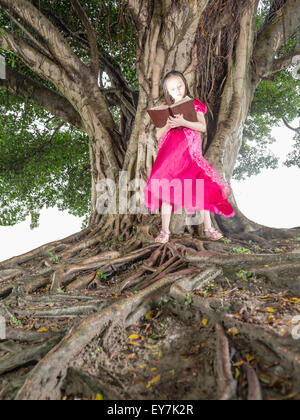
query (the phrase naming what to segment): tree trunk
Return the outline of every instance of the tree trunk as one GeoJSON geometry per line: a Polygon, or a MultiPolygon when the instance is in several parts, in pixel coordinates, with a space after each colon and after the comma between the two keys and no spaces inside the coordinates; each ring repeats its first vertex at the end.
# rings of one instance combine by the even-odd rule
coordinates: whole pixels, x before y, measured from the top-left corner
{"type": "MultiPolygon", "coordinates": [[[[98,225],[101,219],[101,227],[109,225],[109,233],[115,226],[114,235],[125,234],[122,228],[132,226],[145,219],[144,215],[149,215],[149,211],[143,204],[143,196],[139,196],[136,214],[130,214],[129,207],[130,191],[127,198],[124,194],[119,198],[119,187],[121,171],[123,176],[127,176],[127,183],[122,179],[128,188],[130,182],[137,180],[140,188],[135,191],[142,193],[144,185],[150,173],[157,151],[157,142],[155,129],[146,110],[156,104],[160,97],[160,83],[165,72],[173,68],[174,62],[178,62],[177,69],[185,74],[190,84],[195,90],[196,74],[195,52],[196,44],[196,36],[202,11],[206,4],[199,2],[192,3],[187,2],[184,9],[182,5],[174,5],[169,10],[164,8],[162,2],[155,2],[152,16],[150,21],[148,16],[149,10],[145,6],[141,9],[139,17],[141,26],[139,32],[137,42],[137,69],[139,84],[141,86],[135,120],[127,150],[125,156],[117,156],[120,165],[109,163],[108,167],[101,167],[107,162],[107,156],[102,160],[101,141],[97,142],[97,120],[91,124],[90,119],[91,112],[82,117],[90,137],[90,151],[92,171],[92,199],[90,225],[98,225]],[[115,186],[115,215],[111,216],[99,214],[99,207],[103,213],[103,189],[96,184],[107,176],[112,180],[115,186]],[[122,216],[126,211],[119,215],[119,208],[127,209],[127,216],[122,216]],[[130,226],[126,223],[131,219],[130,226]],[[189,51],[193,51],[192,57],[189,51]]],[[[117,155],[115,144],[113,149],[117,155]]]]}
{"type": "MultiPolygon", "coordinates": [[[[91,142],[90,146],[92,167],[92,200],[90,224],[97,224],[103,216],[97,213],[97,202],[100,208],[103,201],[103,191],[97,189],[97,184],[108,172],[116,187],[115,216],[105,216],[102,226],[109,227],[109,233],[114,229],[115,235],[127,236],[128,229],[133,226],[148,223],[149,210],[143,205],[142,195],[137,196],[137,214],[132,214],[129,209],[130,192],[124,194],[124,187],[129,185],[130,181],[137,180],[139,188],[131,188],[141,194],[150,172],[157,153],[157,141],[155,127],[151,122],[147,110],[161,100],[161,82],[165,73],[175,68],[184,74],[194,97],[199,97],[199,91],[203,90],[199,84],[199,36],[200,29],[205,30],[207,39],[214,39],[218,26],[223,30],[221,24],[217,22],[210,26],[204,18],[207,2],[193,2],[185,2],[174,5],[168,8],[164,6],[164,2],[154,2],[151,18],[146,1],[139,12],[139,29],[137,43],[137,70],[140,89],[137,111],[128,147],[123,160],[121,155],[117,157],[121,162],[120,166],[110,164],[109,168],[101,169],[102,155],[99,144],[95,139],[97,130],[90,134],[91,142]],[[123,196],[118,197],[120,176],[117,171],[123,171],[123,188],[123,196]],[[123,214],[119,215],[119,208],[123,208],[123,214]]],[[[249,3],[241,4],[239,11],[233,10],[239,19],[236,43],[229,48],[226,73],[222,75],[224,83],[221,97],[210,102],[216,102],[215,109],[210,109],[208,125],[209,129],[208,138],[204,156],[216,169],[222,178],[229,184],[242,142],[243,129],[255,91],[260,79],[255,73],[252,66],[252,58],[256,18],[257,0],[249,3]]],[[[233,234],[237,239],[246,235],[248,239],[257,240],[261,243],[266,239],[283,235],[288,238],[290,234],[280,229],[266,228],[246,218],[239,209],[233,195],[228,199],[234,208],[236,215],[233,219],[211,214],[216,226],[226,234],[233,234]]],[[[203,211],[191,216],[183,209],[182,214],[172,214],[170,230],[176,234],[186,231],[200,235],[203,211]]],[[[216,50],[212,48],[211,56],[207,57],[207,62],[214,62],[216,50]]],[[[212,67],[211,74],[217,74],[219,69],[212,67]]],[[[118,152],[114,144],[115,155],[118,152]]],[[[219,50],[223,46],[218,44],[219,50]]]]}

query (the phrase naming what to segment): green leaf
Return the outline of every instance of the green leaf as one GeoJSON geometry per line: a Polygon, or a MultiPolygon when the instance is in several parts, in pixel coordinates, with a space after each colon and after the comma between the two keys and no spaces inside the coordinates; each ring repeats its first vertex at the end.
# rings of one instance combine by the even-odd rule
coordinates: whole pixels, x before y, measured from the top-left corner
{"type": "Polygon", "coordinates": [[[162,337],[161,335],[153,334],[148,337],[154,340],[156,340],[162,337]]]}
{"type": "Polygon", "coordinates": [[[184,295],[186,296],[185,304],[188,305],[190,305],[192,302],[192,296],[188,294],[184,295]]]}
{"type": "Polygon", "coordinates": [[[13,324],[13,325],[21,327],[23,325],[21,321],[14,317],[11,317],[10,320],[11,324],[13,324]]]}

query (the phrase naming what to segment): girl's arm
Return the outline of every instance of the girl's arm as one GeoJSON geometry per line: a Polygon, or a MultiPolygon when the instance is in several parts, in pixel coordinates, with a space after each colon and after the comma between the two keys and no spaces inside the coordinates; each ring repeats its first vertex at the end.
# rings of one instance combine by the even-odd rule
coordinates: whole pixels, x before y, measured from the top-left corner
{"type": "Polygon", "coordinates": [[[185,120],[185,121],[184,125],[187,127],[203,133],[206,133],[207,131],[207,127],[203,112],[196,112],[197,116],[198,122],[192,122],[185,120]]]}
{"type": "Polygon", "coordinates": [[[156,132],[157,136],[158,139],[173,127],[170,126],[170,121],[168,120],[165,126],[161,128],[158,128],[156,132]]]}
{"type": "Polygon", "coordinates": [[[197,116],[198,122],[192,122],[184,119],[182,114],[178,115],[174,118],[170,117],[171,121],[172,121],[171,126],[173,127],[182,126],[193,129],[194,130],[202,132],[202,133],[206,133],[207,129],[206,123],[203,112],[196,112],[197,116]]]}

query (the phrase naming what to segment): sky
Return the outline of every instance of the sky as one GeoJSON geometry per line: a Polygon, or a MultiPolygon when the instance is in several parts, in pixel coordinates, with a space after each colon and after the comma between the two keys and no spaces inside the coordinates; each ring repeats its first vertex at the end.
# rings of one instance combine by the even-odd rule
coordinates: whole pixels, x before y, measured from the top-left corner
{"type": "MultiPolygon", "coordinates": [[[[299,192],[300,174],[300,168],[293,167],[289,168],[282,165],[286,156],[292,149],[294,132],[283,125],[272,129],[272,136],[276,137],[276,142],[268,147],[276,156],[280,157],[279,168],[275,170],[263,170],[259,175],[251,177],[244,181],[231,180],[231,184],[238,206],[245,216],[256,222],[267,226],[279,228],[288,228],[300,226],[300,196],[299,192]]],[[[44,208],[41,212],[39,227],[33,230],[30,229],[30,217],[14,226],[6,227],[0,226],[1,245],[0,250],[0,261],[25,253],[49,242],[64,238],[72,234],[80,231],[83,219],[69,215],[67,211],[62,212],[55,208],[44,208]]],[[[290,124],[297,128],[298,121],[296,120],[290,124]]]]}

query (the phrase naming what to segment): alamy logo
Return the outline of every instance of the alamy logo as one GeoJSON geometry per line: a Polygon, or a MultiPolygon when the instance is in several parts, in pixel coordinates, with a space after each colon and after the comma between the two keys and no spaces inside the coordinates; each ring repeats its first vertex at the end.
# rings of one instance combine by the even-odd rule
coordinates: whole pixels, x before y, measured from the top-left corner
{"type": "Polygon", "coordinates": [[[4,317],[0,316],[0,340],[5,340],[6,338],[6,322],[4,317]]]}
{"type": "MultiPolygon", "coordinates": [[[[113,179],[106,178],[98,181],[96,185],[96,193],[97,197],[96,204],[96,209],[99,214],[135,214],[139,213],[146,214],[150,211],[156,212],[159,206],[159,201],[164,196],[164,201],[181,203],[184,205],[176,210],[175,214],[182,214],[184,206],[189,214],[199,212],[199,209],[204,209],[204,179],[197,179],[194,184],[192,179],[153,179],[145,189],[147,182],[141,178],[136,178],[128,182],[127,171],[121,171],[119,174],[119,195],[118,210],[116,197],[117,187],[113,179]],[[133,193],[129,199],[128,195],[129,191],[133,193]]],[[[199,224],[203,221],[198,214],[194,217],[189,217],[188,224],[199,224]]]]}
{"type": "Polygon", "coordinates": [[[0,79],[6,79],[6,66],[5,59],[4,57],[0,55],[0,79]]]}

